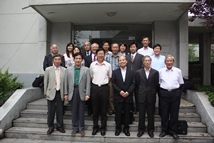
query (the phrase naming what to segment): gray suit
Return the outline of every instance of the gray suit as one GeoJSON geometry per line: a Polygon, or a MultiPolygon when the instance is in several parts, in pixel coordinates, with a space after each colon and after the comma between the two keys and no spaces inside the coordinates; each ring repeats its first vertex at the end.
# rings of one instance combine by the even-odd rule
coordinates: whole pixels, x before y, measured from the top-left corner
{"type": "Polygon", "coordinates": [[[54,65],[50,67],[46,68],[44,78],[44,95],[46,95],[46,97],[48,104],[48,125],[49,129],[54,129],[54,119],[55,113],[56,111],[57,124],[57,128],[59,128],[63,127],[63,111],[64,89],[63,91],[64,87],[65,71],[66,70],[65,68],[60,66],[59,68],[60,72],[60,91],[56,91],[56,78],[54,65]]]}
{"type": "Polygon", "coordinates": [[[71,101],[72,119],[72,127],[74,131],[79,132],[84,131],[84,119],[85,101],[85,96],[90,96],[90,83],[91,81],[89,68],[85,67],[86,66],[81,66],[80,70],[79,81],[78,85],[74,85],[74,77],[76,76],[74,70],[74,66],[71,67],[70,67],[66,70],[65,79],[65,89],[64,91],[68,96],[69,101],[71,101]]]}

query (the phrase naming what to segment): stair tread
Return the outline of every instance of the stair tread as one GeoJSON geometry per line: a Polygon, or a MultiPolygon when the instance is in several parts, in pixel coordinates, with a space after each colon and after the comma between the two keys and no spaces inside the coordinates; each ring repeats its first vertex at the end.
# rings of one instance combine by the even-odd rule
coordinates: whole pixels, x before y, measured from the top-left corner
{"type": "MultiPolygon", "coordinates": [[[[47,115],[47,110],[42,109],[44,110],[40,109],[26,109],[20,112],[23,113],[35,113],[33,114],[37,113],[39,114],[43,114],[47,115]]],[[[196,113],[179,113],[179,117],[184,116],[184,117],[188,116],[193,117],[201,117],[196,113]]],[[[71,111],[65,111],[65,115],[71,115],[71,111]]],[[[161,117],[159,115],[155,114],[155,118],[157,115],[157,117],[161,117]]],[[[114,114],[112,115],[107,115],[110,116],[116,116],[114,114]]],[[[134,114],[134,116],[139,116],[135,114],[134,114]]]]}
{"type": "MultiPolygon", "coordinates": [[[[13,121],[15,123],[21,123],[26,122],[41,124],[45,124],[47,123],[47,119],[43,118],[26,118],[20,117],[22,118],[19,118],[13,121]]],[[[206,127],[206,125],[205,125],[201,122],[187,122],[189,128],[190,127],[192,128],[197,127],[206,127]]],[[[85,125],[91,125],[91,126],[93,125],[93,121],[91,120],[85,120],[85,125]]],[[[108,120],[107,122],[108,126],[115,126],[115,121],[110,121],[108,120]]],[[[64,124],[71,124],[71,119],[63,119],[64,124]]],[[[138,126],[138,122],[136,121],[135,121],[131,124],[129,125],[131,126],[138,126]]],[[[161,124],[161,122],[160,121],[156,121],[155,124],[155,126],[160,126],[161,124]]]]}
{"type": "MultiPolygon", "coordinates": [[[[33,134],[42,135],[46,135],[47,129],[48,128],[36,128],[18,127],[12,127],[4,132],[9,133],[26,134],[33,134]]],[[[182,138],[202,138],[200,137],[207,138],[213,138],[212,136],[207,133],[195,132],[188,132],[188,134],[186,135],[179,135],[181,139],[182,138]]],[[[114,135],[114,131],[106,131],[106,136],[104,137],[121,138],[125,137],[127,138],[123,133],[120,134],[120,136],[116,136],[114,135]]],[[[55,130],[52,135],[57,136],[70,136],[72,130],[66,130],[66,133],[60,133],[60,132],[55,130]]],[[[91,134],[92,131],[86,130],[85,131],[85,136],[92,137],[102,137],[99,132],[97,135],[93,136],[91,134]]],[[[136,138],[137,132],[134,132],[132,131],[130,132],[131,136],[129,137],[128,138],[136,138]]],[[[155,136],[154,138],[160,138],[159,136],[159,132],[154,132],[155,136]]],[[[143,138],[150,138],[146,132],[142,137],[143,138]]],[[[171,138],[168,134],[165,138],[169,137],[171,138]]],[[[78,133],[77,136],[80,136],[78,133]]]]}

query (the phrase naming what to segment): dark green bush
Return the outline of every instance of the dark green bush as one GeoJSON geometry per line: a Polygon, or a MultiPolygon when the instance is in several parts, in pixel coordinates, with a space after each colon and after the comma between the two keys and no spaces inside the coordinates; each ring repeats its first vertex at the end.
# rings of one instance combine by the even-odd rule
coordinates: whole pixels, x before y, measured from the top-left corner
{"type": "Polygon", "coordinates": [[[213,107],[214,105],[214,86],[199,86],[197,89],[200,91],[205,92],[208,96],[208,98],[210,102],[212,105],[213,107]]]}
{"type": "Polygon", "coordinates": [[[9,98],[16,89],[19,89],[23,87],[23,83],[22,83],[17,80],[19,78],[16,76],[14,76],[8,72],[8,68],[3,74],[2,69],[0,69],[0,101],[4,101],[3,102],[9,98]]]}

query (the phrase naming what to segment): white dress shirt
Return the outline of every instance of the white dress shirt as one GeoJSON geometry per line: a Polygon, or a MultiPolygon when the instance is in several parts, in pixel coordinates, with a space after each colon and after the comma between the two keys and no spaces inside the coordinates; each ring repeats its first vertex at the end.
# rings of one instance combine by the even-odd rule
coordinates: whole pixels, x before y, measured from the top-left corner
{"type": "Polygon", "coordinates": [[[147,80],[148,79],[151,68],[148,70],[145,69],[147,68],[144,68],[146,76],[147,80]]]}
{"type": "Polygon", "coordinates": [[[145,56],[148,55],[148,56],[152,56],[154,53],[153,49],[149,47],[145,48],[143,47],[139,49],[138,49],[137,53],[138,53],[145,56]]]}
{"type": "Polygon", "coordinates": [[[108,62],[104,61],[102,61],[104,62],[100,64],[100,63],[97,62],[99,61],[94,61],[96,62],[92,62],[90,66],[90,74],[92,78],[92,83],[97,85],[99,86],[103,85],[108,84],[109,80],[109,78],[113,77],[112,76],[112,71],[111,66],[108,62]]]}
{"type": "Polygon", "coordinates": [[[65,63],[65,67],[70,67],[74,65],[74,61],[72,56],[70,57],[68,57],[66,53],[62,56],[64,56],[65,63]]]}
{"type": "Polygon", "coordinates": [[[127,67],[123,68],[125,69],[120,68],[121,70],[121,71],[123,82],[125,82],[126,74],[127,67]]]}
{"type": "Polygon", "coordinates": [[[173,67],[169,70],[165,67],[166,68],[161,68],[159,71],[159,81],[160,87],[167,90],[171,90],[176,89],[180,87],[181,86],[179,85],[184,83],[181,70],[175,67],[173,67]]]}

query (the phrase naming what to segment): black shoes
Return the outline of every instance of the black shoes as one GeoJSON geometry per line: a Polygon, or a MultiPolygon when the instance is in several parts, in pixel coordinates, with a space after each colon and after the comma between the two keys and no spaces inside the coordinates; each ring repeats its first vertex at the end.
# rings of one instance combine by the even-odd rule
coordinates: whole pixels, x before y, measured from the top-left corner
{"type": "Polygon", "coordinates": [[[159,136],[160,137],[165,137],[167,135],[165,131],[162,131],[159,136]]]}
{"type": "Polygon", "coordinates": [[[150,137],[151,138],[155,137],[154,136],[154,135],[153,131],[149,131],[148,134],[150,137]]]}
{"type": "Polygon", "coordinates": [[[137,137],[141,137],[144,133],[145,132],[141,130],[139,131],[138,132],[137,137]]]}
{"type": "Polygon", "coordinates": [[[101,131],[101,136],[105,136],[106,134],[106,132],[103,128],[101,131]]]}
{"type": "Polygon", "coordinates": [[[121,130],[120,129],[116,129],[115,134],[115,136],[119,136],[121,132],[121,130]]]}
{"type": "Polygon", "coordinates": [[[179,136],[175,133],[170,135],[174,138],[172,139],[178,140],[179,138],[179,136]]]}
{"type": "Polygon", "coordinates": [[[93,129],[92,134],[92,135],[96,135],[97,133],[98,131],[99,133],[99,129],[93,129]]]}
{"type": "Polygon", "coordinates": [[[126,136],[130,136],[130,133],[128,129],[127,129],[123,130],[123,131],[126,136]]]}

